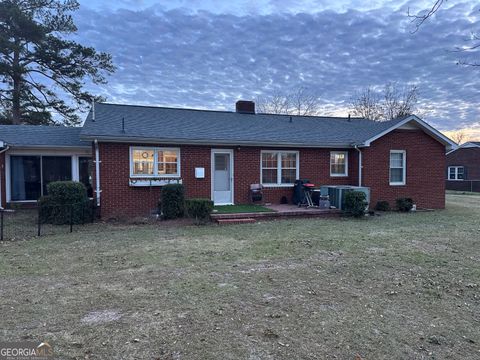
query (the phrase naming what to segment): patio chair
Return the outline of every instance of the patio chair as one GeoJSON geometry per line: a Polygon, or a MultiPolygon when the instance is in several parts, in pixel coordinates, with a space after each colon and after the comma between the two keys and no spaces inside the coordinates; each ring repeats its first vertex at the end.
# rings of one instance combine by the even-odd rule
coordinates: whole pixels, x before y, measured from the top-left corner
{"type": "Polygon", "coordinates": [[[262,201],[263,199],[263,186],[260,184],[251,184],[250,187],[250,199],[251,203],[254,203],[256,201],[262,201]]]}

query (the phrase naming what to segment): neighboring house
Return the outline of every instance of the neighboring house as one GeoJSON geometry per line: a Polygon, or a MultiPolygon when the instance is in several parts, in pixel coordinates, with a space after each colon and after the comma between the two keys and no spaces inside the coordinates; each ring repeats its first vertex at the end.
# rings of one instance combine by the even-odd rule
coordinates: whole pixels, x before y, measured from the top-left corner
{"type": "Polygon", "coordinates": [[[0,142],[2,146],[0,157],[0,205],[5,208],[6,203],[26,204],[35,203],[40,196],[47,194],[47,184],[52,181],[65,180],[73,180],[82,181],[90,190],[90,194],[93,194],[91,184],[91,144],[80,140],[81,128],[77,128],[54,126],[0,125],[0,142]]]}
{"type": "Polygon", "coordinates": [[[93,163],[93,190],[103,218],[145,215],[156,209],[162,185],[174,182],[184,183],[187,198],[210,198],[217,204],[240,204],[249,202],[249,189],[251,184],[262,183],[264,187],[264,197],[266,202],[279,203],[284,196],[291,202],[293,183],[297,178],[308,179],[317,185],[360,185],[370,187],[372,208],[380,200],[387,200],[394,206],[396,197],[412,197],[419,208],[445,208],[445,183],[442,178],[445,167],[445,152],[456,146],[453,142],[416,116],[411,116],[386,122],[378,122],[356,118],[322,117],[256,114],[254,102],[238,101],[234,112],[123,105],[97,103],[89,113],[81,130],[78,144],[91,144],[93,163]]]}
{"type": "Polygon", "coordinates": [[[467,191],[480,192],[480,142],[468,142],[447,153],[446,189],[450,190],[467,191]]]}

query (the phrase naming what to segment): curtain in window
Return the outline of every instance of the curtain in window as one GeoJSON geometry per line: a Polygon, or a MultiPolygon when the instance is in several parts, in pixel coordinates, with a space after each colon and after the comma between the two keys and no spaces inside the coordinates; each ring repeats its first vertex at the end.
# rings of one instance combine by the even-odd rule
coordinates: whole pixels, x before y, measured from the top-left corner
{"type": "Polygon", "coordinates": [[[12,201],[16,201],[37,200],[41,195],[41,181],[40,160],[40,156],[11,156],[10,159],[11,181],[11,197],[12,201]]]}

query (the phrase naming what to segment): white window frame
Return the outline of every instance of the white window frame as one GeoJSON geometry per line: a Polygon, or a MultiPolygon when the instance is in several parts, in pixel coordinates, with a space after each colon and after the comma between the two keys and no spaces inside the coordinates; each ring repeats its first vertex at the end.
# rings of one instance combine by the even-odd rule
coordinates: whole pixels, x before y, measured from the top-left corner
{"type": "Polygon", "coordinates": [[[450,166],[448,167],[447,180],[452,181],[464,181],[465,179],[465,175],[464,166],[450,166]],[[455,169],[454,179],[450,178],[450,170],[451,168],[455,169]],[[458,178],[458,171],[460,168],[464,171],[462,172],[463,178],[461,179],[458,178]]]}
{"type": "Polygon", "coordinates": [[[329,161],[330,165],[330,176],[333,177],[348,177],[348,151],[331,151],[330,153],[330,157],[329,161]],[[335,163],[332,163],[332,155],[336,155],[337,154],[344,154],[345,156],[345,172],[343,173],[332,173],[332,165],[335,163]]]}
{"type": "Polygon", "coordinates": [[[130,177],[133,178],[180,178],[181,171],[180,164],[181,164],[180,157],[180,148],[162,147],[153,147],[135,146],[131,146],[129,151],[130,163],[130,177]],[[134,168],[133,153],[135,150],[142,151],[154,151],[154,172],[158,172],[158,151],[175,151],[177,154],[177,174],[159,174],[155,173],[150,175],[151,174],[134,174],[134,168]]]}
{"type": "Polygon", "coordinates": [[[281,161],[281,154],[289,153],[290,154],[295,154],[296,158],[296,179],[300,178],[299,177],[299,170],[300,164],[299,151],[285,150],[262,150],[260,156],[260,183],[265,187],[290,187],[294,186],[294,183],[290,183],[286,184],[281,183],[281,176],[282,172],[281,161]],[[277,183],[264,183],[263,180],[263,153],[277,153],[277,183]]]}
{"type": "Polygon", "coordinates": [[[406,155],[406,151],[404,150],[390,150],[389,165],[389,184],[392,186],[399,186],[406,185],[406,170],[407,164],[406,155]],[[403,154],[403,181],[399,182],[392,182],[391,179],[391,168],[392,170],[391,163],[391,155],[393,154],[397,154],[399,153],[403,154]]]}

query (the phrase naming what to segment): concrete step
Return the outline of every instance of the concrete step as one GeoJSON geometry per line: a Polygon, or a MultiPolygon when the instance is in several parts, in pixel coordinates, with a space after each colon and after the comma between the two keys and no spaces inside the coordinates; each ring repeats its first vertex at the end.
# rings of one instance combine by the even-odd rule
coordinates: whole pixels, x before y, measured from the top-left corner
{"type": "Polygon", "coordinates": [[[257,221],[253,218],[234,218],[230,219],[216,219],[216,222],[219,224],[225,224],[223,225],[230,224],[237,224],[250,223],[254,223],[257,221]]]}

